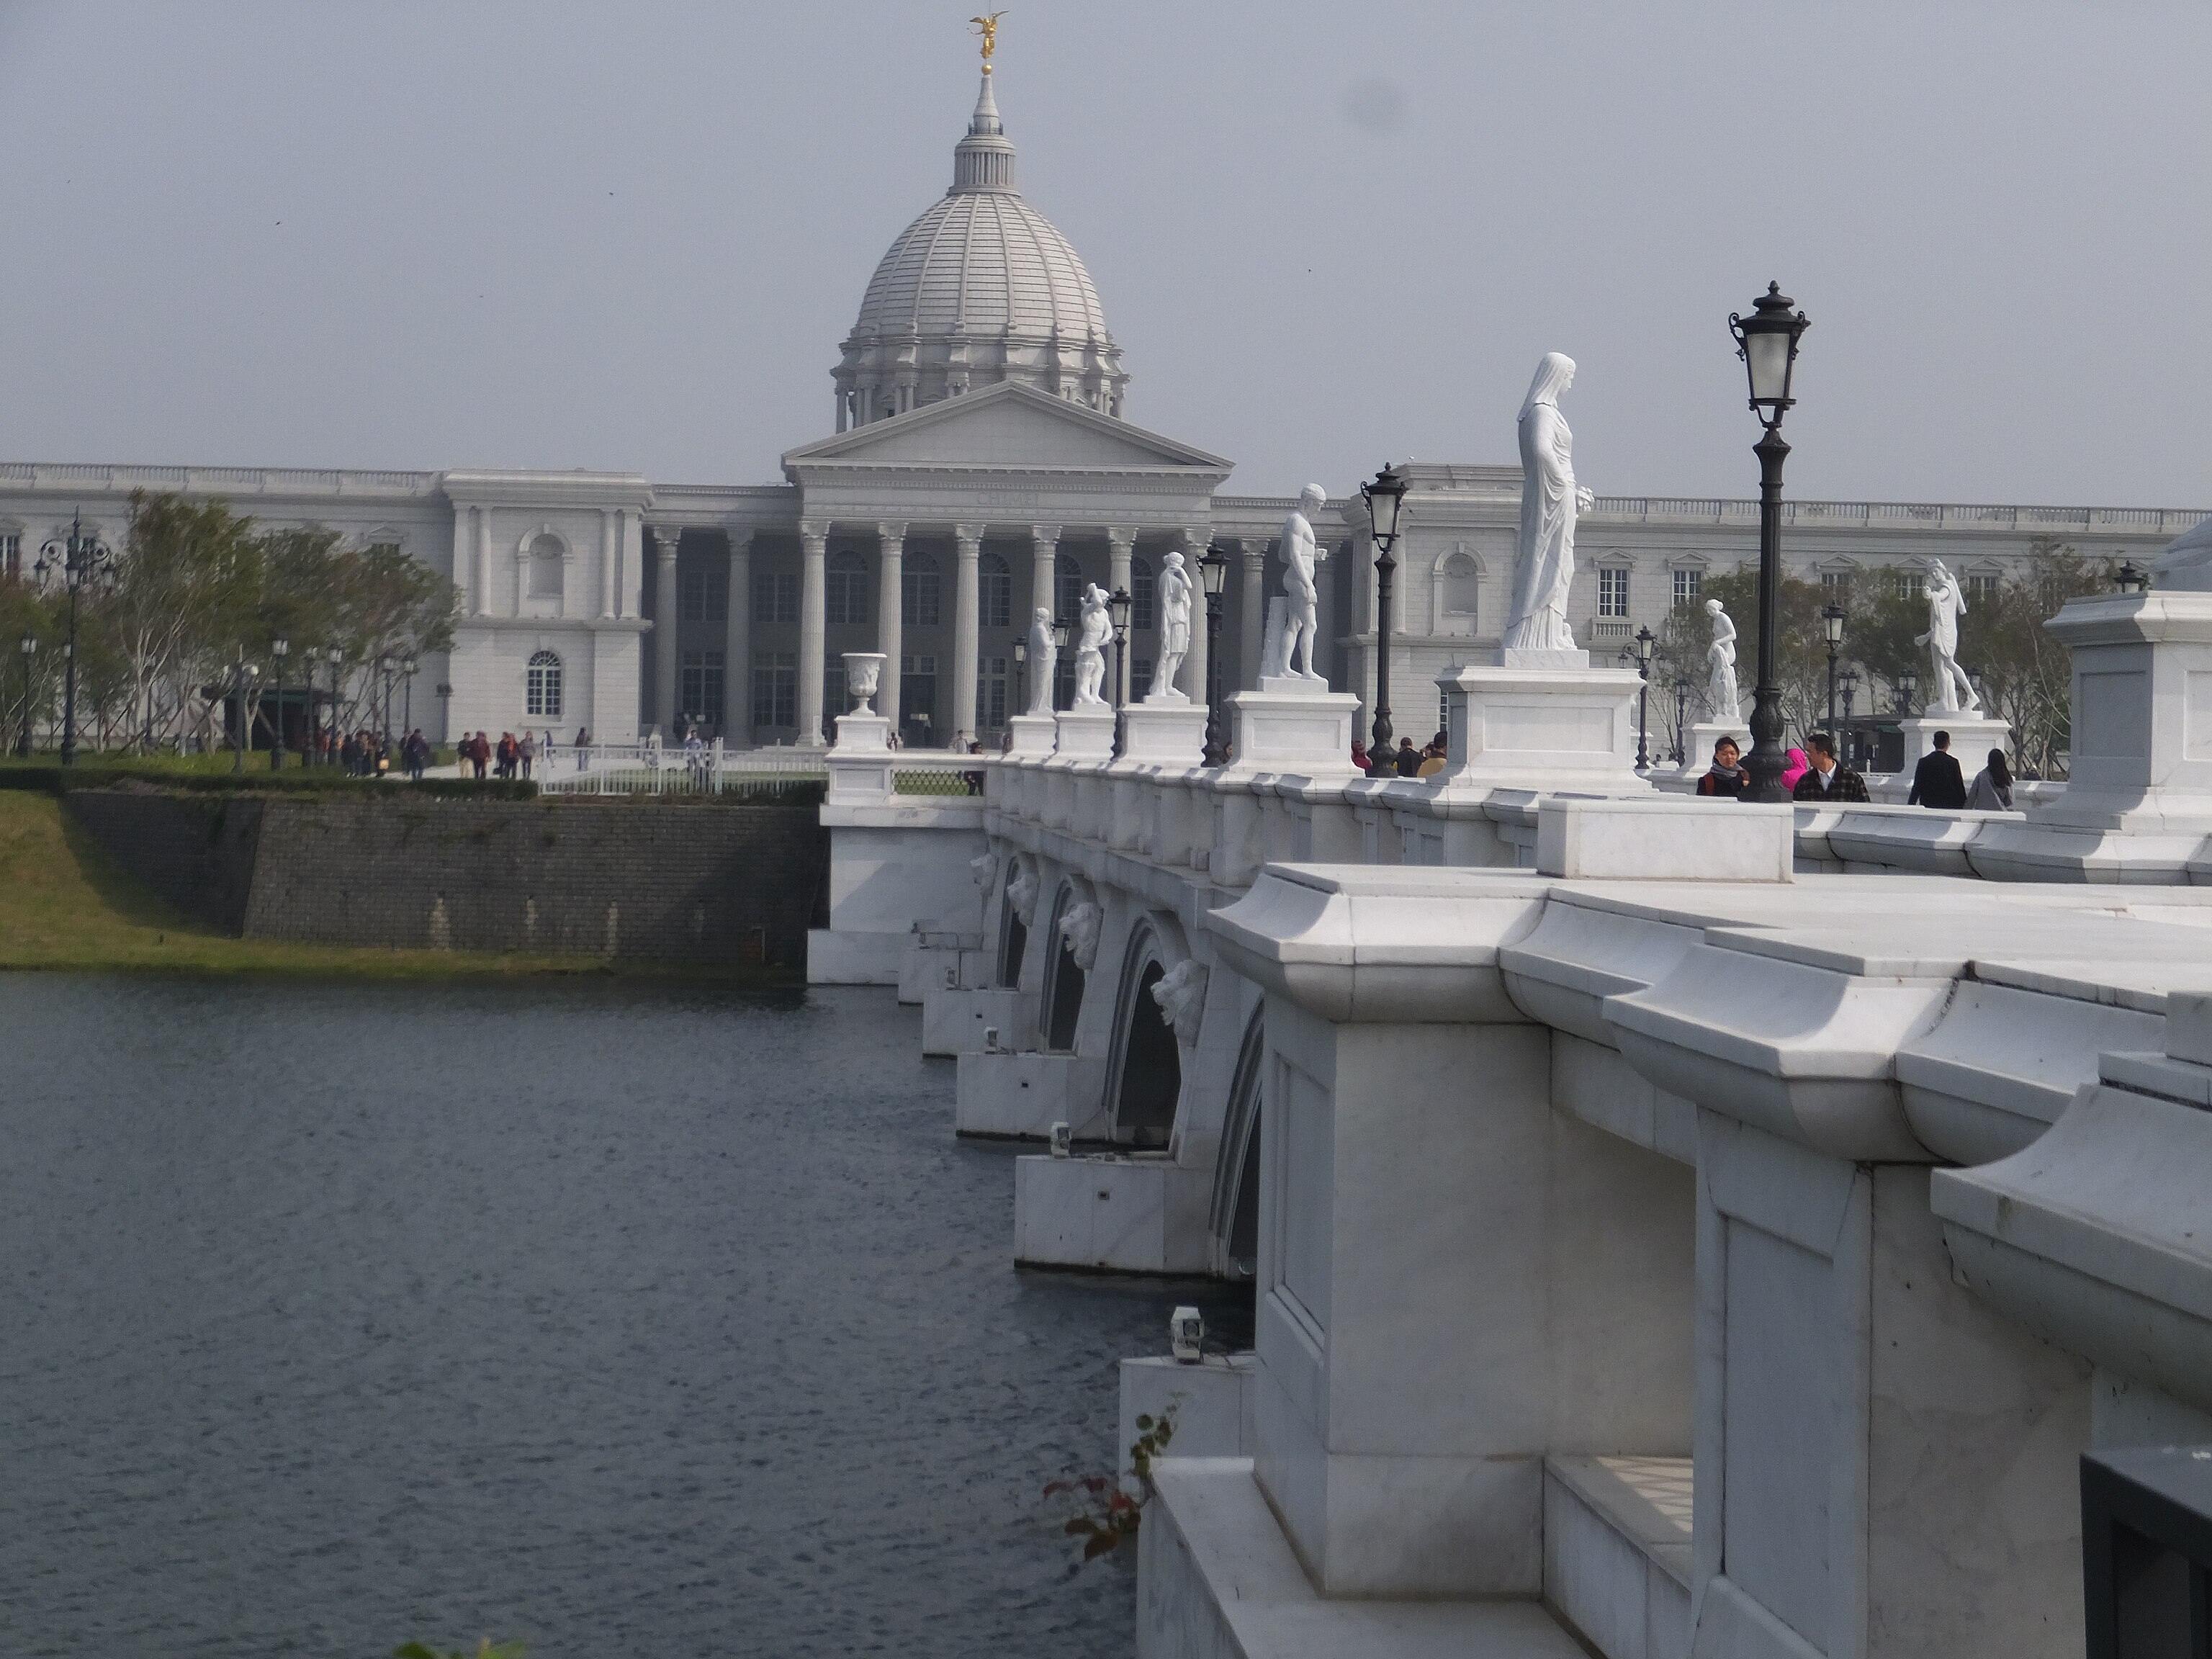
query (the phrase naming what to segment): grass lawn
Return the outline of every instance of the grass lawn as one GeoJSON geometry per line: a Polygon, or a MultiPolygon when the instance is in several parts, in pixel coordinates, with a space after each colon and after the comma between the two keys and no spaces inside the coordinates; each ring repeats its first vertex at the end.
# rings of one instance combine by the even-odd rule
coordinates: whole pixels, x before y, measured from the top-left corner
{"type": "Polygon", "coordinates": [[[608,974],[781,981],[781,977],[757,968],[608,963],[597,957],[325,946],[227,937],[182,916],[115,866],[52,796],[40,792],[0,790],[0,969],[137,969],[245,975],[272,974],[444,980],[550,974],[608,974]]]}

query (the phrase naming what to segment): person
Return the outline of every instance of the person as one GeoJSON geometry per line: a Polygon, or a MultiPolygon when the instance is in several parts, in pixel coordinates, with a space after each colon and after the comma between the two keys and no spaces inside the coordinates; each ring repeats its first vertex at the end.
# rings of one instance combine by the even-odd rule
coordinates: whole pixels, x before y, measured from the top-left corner
{"type": "Polygon", "coordinates": [[[576,769],[580,771],[588,769],[590,736],[587,727],[580,725],[574,744],[576,758],[576,769]]]}
{"type": "Polygon", "coordinates": [[[1810,768],[1794,787],[1793,797],[1796,801],[1866,803],[1869,799],[1863,776],[1859,772],[1842,767],[1837,760],[1834,738],[1824,731],[1809,733],[1805,743],[1809,752],[1810,768]]]}
{"type": "Polygon", "coordinates": [[[355,736],[349,732],[344,736],[339,750],[339,760],[343,772],[348,775],[358,775],[359,769],[359,750],[355,736]]]}
{"type": "Polygon", "coordinates": [[[418,727],[410,731],[403,741],[402,749],[403,760],[410,781],[419,781],[422,780],[429,756],[429,745],[418,727]]]}
{"type": "Polygon", "coordinates": [[[1716,742],[1711,768],[1698,780],[1697,794],[1741,799],[1749,786],[1749,775],[1740,765],[1741,747],[1732,737],[1723,736],[1716,742]]]}
{"type": "Polygon", "coordinates": [[[1968,811],[2014,811],[2013,780],[2003,750],[1999,747],[1989,750],[1987,765],[1976,775],[1965,802],[1968,811]]]}
{"type": "Polygon", "coordinates": [[[535,735],[526,729],[517,745],[520,776],[526,780],[531,777],[537,750],[535,735]]]}
{"type": "Polygon", "coordinates": [[[1351,746],[1351,759],[1356,769],[1364,775],[1371,775],[1373,768],[1365,744],[1362,739],[1353,738],[1351,746]]]}
{"type": "Polygon", "coordinates": [[[1950,736],[1947,731],[1938,731],[1933,736],[1934,749],[1917,763],[1907,804],[1953,811],[1965,806],[1966,800],[1966,784],[1957,760],[1948,753],[1950,736]]]}
{"type": "Polygon", "coordinates": [[[1442,771],[1447,763],[1449,748],[1442,740],[1431,742],[1423,751],[1421,762],[1416,775],[1419,778],[1429,778],[1442,771]]]}
{"type": "Polygon", "coordinates": [[[483,781],[491,756],[490,745],[485,732],[480,728],[475,734],[470,747],[469,757],[476,781],[483,781]]]}
{"type": "Polygon", "coordinates": [[[1409,738],[1402,738],[1394,757],[1395,775],[1402,778],[1413,778],[1419,775],[1422,760],[1419,751],[1415,750],[1409,738]]]}
{"type": "MultiPolygon", "coordinates": [[[[980,795],[983,793],[985,785],[985,773],[979,769],[972,769],[963,772],[963,780],[968,793],[972,796],[980,795]]],[[[980,740],[971,739],[968,744],[966,752],[971,755],[981,755],[985,752],[980,740]]]]}
{"type": "Polygon", "coordinates": [[[1809,761],[1802,747],[1790,747],[1786,753],[1786,763],[1781,776],[1781,784],[1785,790],[1794,790],[1796,784],[1809,767],[1809,761]]]}

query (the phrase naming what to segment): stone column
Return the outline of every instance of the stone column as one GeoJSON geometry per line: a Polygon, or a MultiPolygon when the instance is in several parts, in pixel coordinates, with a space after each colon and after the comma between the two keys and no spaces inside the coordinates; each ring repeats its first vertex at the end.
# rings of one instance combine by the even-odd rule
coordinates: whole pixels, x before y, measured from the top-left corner
{"type": "Polygon", "coordinates": [[[599,558],[601,590],[599,616],[603,619],[612,619],[617,614],[617,569],[618,553],[618,515],[615,509],[603,508],[601,512],[601,530],[599,558]]]}
{"type": "Polygon", "coordinates": [[[804,746],[823,747],[823,703],[826,631],[825,572],[827,523],[817,520],[802,520],[799,527],[802,546],[802,577],[798,698],[799,707],[798,743],[804,746]]]}
{"type": "Polygon", "coordinates": [[[753,742],[750,670],[750,545],[753,532],[749,528],[733,527],[728,531],[728,589],[725,659],[725,707],[724,735],[726,746],[749,748],[753,742]]]}
{"type": "Polygon", "coordinates": [[[901,678],[902,659],[902,562],[906,524],[886,521],[877,526],[879,542],[878,651],[885,655],[875,707],[894,733],[899,731],[902,715],[901,678]]]}
{"type": "Polygon", "coordinates": [[[1194,587],[1193,623],[1189,651],[1185,659],[1183,678],[1181,686],[1194,703],[1206,704],[1207,690],[1208,637],[1207,609],[1203,577],[1198,561],[1207,552],[1208,535],[1203,527],[1186,527],[1182,532],[1184,557],[1194,587]]]}
{"type": "Polygon", "coordinates": [[[1236,681],[1240,689],[1257,689],[1263,643],[1267,596],[1265,587],[1265,559],[1268,543],[1261,538],[1243,538],[1237,542],[1243,556],[1240,628],[1240,647],[1236,681]]]}
{"type": "Polygon", "coordinates": [[[489,592],[490,562],[490,533],[489,515],[486,509],[479,507],[475,510],[474,587],[477,615],[483,616],[489,615],[489,592]]]}
{"type": "Polygon", "coordinates": [[[673,723],[676,712],[678,653],[677,635],[678,605],[677,588],[677,556],[681,537],[680,526],[655,526],[651,527],[658,556],[655,590],[654,640],[656,692],[653,721],[660,726],[665,741],[679,740],[673,723]]]}
{"type": "Polygon", "coordinates": [[[1060,526],[1048,525],[1036,525],[1031,527],[1033,549],[1032,563],[1031,605],[1044,605],[1057,617],[1055,556],[1060,526]]]}
{"type": "Polygon", "coordinates": [[[980,660],[980,558],[982,529],[980,526],[956,525],[957,561],[951,700],[954,745],[963,748],[976,736],[976,694],[980,660]]]}
{"type": "MultiPolygon", "coordinates": [[[[1132,561],[1135,532],[1131,529],[1109,527],[1107,532],[1109,556],[1109,592],[1131,591],[1132,561]]],[[[1117,702],[1125,707],[1132,699],[1130,659],[1135,641],[1133,620],[1127,640],[1116,653],[1115,679],[1119,689],[1117,702]]]]}
{"type": "Polygon", "coordinates": [[[454,518],[452,565],[452,580],[462,592],[462,612],[468,615],[481,614],[481,597],[471,580],[471,516],[477,509],[467,507],[456,507],[454,518]]]}

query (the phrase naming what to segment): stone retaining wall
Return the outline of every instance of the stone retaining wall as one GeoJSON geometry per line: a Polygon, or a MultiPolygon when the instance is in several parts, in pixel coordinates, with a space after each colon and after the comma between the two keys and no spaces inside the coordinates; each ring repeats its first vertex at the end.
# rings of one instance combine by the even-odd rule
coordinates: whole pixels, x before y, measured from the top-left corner
{"type": "Polygon", "coordinates": [[[242,933],[249,901],[264,802],[261,799],[179,795],[128,790],[75,790],[64,797],[70,814],[123,869],[191,919],[233,934],[242,933]]]}

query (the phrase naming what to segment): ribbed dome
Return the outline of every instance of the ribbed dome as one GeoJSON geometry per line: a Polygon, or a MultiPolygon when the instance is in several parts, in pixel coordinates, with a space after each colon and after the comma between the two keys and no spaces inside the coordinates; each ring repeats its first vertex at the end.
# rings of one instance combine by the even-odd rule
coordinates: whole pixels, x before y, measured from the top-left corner
{"type": "Polygon", "coordinates": [[[1003,134],[988,67],[968,132],[957,147],[952,187],[899,234],[873,273],[836,374],[839,431],[1006,380],[1028,384],[1118,416],[1126,378],[1089,273],[1063,235],[1014,188],[1014,148],[1003,134]]]}

